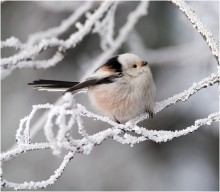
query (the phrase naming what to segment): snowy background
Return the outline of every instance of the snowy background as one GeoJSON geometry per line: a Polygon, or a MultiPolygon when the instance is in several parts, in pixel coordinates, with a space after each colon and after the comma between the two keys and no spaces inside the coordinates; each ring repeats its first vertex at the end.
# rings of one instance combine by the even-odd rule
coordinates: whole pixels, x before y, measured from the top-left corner
{"type": "MultiPolygon", "coordinates": [[[[151,141],[145,141],[132,147],[118,143],[109,139],[93,149],[90,155],[76,155],[68,165],[62,176],[53,185],[46,188],[48,190],[162,190],[219,190],[219,137],[218,122],[209,126],[205,126],[190,134],[165,143],[155,143],[151,141]]],[[[148,8],[148,14],[140,19],[129,35],[126,41],[113,55],[128,52],[136,53],[149,62],[153,73],[157,89],[157,101],[163,100],[190,87],[194,82],[198,82],[216,71],[217,63],[203,39],[179,9],[169,2],[155,2],[151,1],[148,8]]],[[[5,152],[15,144],[15,133],[18,128],[20,119],[30,113],[33,105],[41,103],[53,103],[60,97],[62,93],[51,93],[34,91],[27,83],[40,78],[61,80],[78,81],[86,72],[91,63],[101,54],[100,39],[98,35],[89,33],[75,48],[69,50],[65,58],[54,67],[43,69],[16,69],[1,81],[1,151],[5,152]]],[[[25,43],[31,34],[59,25],[61,21],[85,4],[85,2],[4,2],[1,6],[1,40],[6,40],[13,35],[25,43]]],[[[186,102],[179,103],[164,110],[155,116],[153,120],[145,120],[140,124],[148,129],[159,130],[180,130],[195,123],[196,119],[205,118],[210,114],[219,110],[218,99],[218,86],[214,85],[195,94],[186,102]]],[[[14,182],[46,180],[60,164],[66,151],[62,151],[60,157],[54,156],[50,150],[44,150],[30,152],[19,156],[15,159],[3,163],[4,178],[14,182]]],[[[200,18],[212,32],[215,38],[219,42],[218,36],[219,32],[219,1],[196,2],[188,2],[200,18]]],[[[116,8],[115,22],[116,36],[121,27],[126,21],[129,13],[136,8],[139,2],[120,2],[116,8]]],[[[90,134],[103,130],[108,127],[105,123],[87,118],[83,118],[85,127],[90,134]]],[[[76,96],[76,101],[86,106],[89,110],[94,111],[91,106],[86,95],[76,96]]],[[[78,29],[73,25],[58,37],[65,40],[78,29]]],[[[2,58],[8,57],[17,51],[11,48],[4,48],[1,53],[2,58]]],[[[52,48],[38,56],[39,59],[50,58],[56,50],[52,48]]],[[[39,132],[33,141],[45,141],[43,132],[39,132]]],[[[96,1],[90,11],[92,12],[101,5],[96,1]]],[[[40,112],[32,119],[36,122],[40,116],[40,112]]],[[[85,16],[79,20],[83,23],[85,16]]]]}

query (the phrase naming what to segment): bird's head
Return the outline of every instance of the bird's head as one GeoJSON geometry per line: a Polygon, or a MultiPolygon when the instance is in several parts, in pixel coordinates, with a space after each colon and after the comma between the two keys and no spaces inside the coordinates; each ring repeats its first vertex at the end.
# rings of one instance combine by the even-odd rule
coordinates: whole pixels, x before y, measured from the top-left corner
{"type": "Polygon", "coordinates": [[[146,61],[144,61],[138,56],[134,54],[129,53],[125,53],[125,54],[118,55],[118,59],[117,57],[118,62],[122,65],[122,70],[124,75],[128,75],[134,77],[135,77],[141,74],[147,70],[148,66],[146,61]]]}

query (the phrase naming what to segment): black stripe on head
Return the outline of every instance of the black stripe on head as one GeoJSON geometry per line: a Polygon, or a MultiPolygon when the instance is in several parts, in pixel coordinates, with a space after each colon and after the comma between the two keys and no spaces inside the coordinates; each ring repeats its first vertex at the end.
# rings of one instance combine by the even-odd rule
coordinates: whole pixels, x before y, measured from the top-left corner
{"type": "Polygon", "coordinates": [[[118,56],[117,56],[110,58],[106,63],[105,65],[108,66],[108,67],[116,72],[117,72],[121,73],[122,71],[122,66],[119,62],[118,60],[118,56]]]}

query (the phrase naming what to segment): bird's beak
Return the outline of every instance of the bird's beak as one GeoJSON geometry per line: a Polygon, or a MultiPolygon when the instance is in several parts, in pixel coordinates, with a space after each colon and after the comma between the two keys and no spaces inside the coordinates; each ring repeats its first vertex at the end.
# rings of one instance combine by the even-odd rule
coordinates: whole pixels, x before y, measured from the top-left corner
{"type": "Polygon", "coordinates": [[[148,63],[149,62],[143,61],[142,64],[142,66],[146,66],[148,63]]]}

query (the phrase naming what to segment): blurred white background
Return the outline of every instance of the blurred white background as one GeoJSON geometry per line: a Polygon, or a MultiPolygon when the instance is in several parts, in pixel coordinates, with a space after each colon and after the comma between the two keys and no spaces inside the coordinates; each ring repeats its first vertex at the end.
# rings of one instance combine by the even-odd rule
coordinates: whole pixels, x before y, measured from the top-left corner
{"type": "MultiPolygon", "coordinates": [[[[217,191],[219,187],[219,135],[218,122],[209,126],[205,126],[189,135],[184,136],[165,143],[160,144],[149,141],[143,142],[132,147],[120,144],[109,139],[93,150],[90,155],[77,155],[69,164],[60,179],[53,185],[48,187],[47,190],[136,190],[155,190],[159,191],[174,190],[198,190],[217,191]]],[[[127,40],[116,54],[127,52],[134,52],[149,61],[156,84],[157,90],[157,102],[165,99],[188,88],[194,83],[208,76],[216,71],[217,63],[203,39],[186,18],[175,6],[168,2],[152,1],[149,6],[148,15],[140,19],[134,30],[127,40]],[[133,39],[139,37],[141,45],[133,39]]],[[[19,124],[19,120],[30,113],[33,104],[53,103],[60,97],[62,93],[51,93],[34,91],[27,83],[39,78],[60,80],[77,81],[84,75],[91,60],[96,58],[101,52],[99,45],[100,40],[97,34],[90,34],[78,45],[69,51],[64,60],[54,67],[46,69],[17,69],[1,81],[1,132],[2,136],[1,145],[2,152],[6,151],[15,144],[15,134],[19,124]]],[[[40,2],[4,2],[1,6],[1,39],[4,40],[12,36],[19,38],[23,42],[27,41],[28,36],[36,32],[48,29],[57,25],[85,2],[68,1],[52,2],[40,2]]],[[[178,130],[194,124],[195,119],[206,118],[209,114],[219,110],[218,101],[218,86],[214,85],[195,94],[186,102],[177,104],[164,110],[155,116],[153,120],[146,120],[140,124],[148,129],[178,130]]],[[[47,179],[59,165],[65,152],[59,157],[53,156],[50,150],[36,151],[21,155],[17,158],[3,163],[4,177],[13,182],[38,181],[47,179]]],[[[218,42],[219,26],[219,1],[188,2],[211,31],[218,42]]],[[[116,32],[125,23],[128,13],[135,8],[138,2],[120,2],[116,12],[116,32]]],[[[84,124],[89,133],[94,133],[107,127],[104,123],[85,118],[84,124]]],[[[76,97],[78,102],[86,106],[93,111],[86,95],[76,97]]],[[[15,50],[6,47],[1,53],[3,58],[11,55],[15,50]]],[[[73,25],[69,30],[62,34],[61,38],[65,39],[77,29],[73,25]]],[[[51,49],[39,57],[43,59],[48,58],[55,51],[51,49]]],[[[40,132],[33,140],[40,141],[45,141],[44,135],[40,132]]],[[[86,19],[81,17],[82,23],[86,19]]],[[[35,122],[40,114],[34,118],[35,122]]]]}

